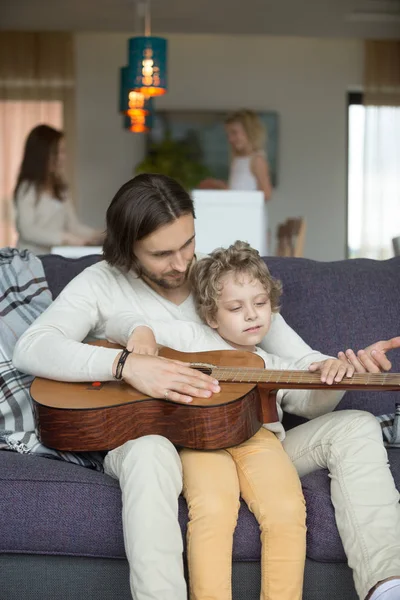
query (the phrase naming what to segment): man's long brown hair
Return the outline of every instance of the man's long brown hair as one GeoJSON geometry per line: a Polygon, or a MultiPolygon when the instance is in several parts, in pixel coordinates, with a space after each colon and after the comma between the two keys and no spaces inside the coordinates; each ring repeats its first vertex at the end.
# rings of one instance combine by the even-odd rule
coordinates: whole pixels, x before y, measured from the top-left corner
{"type": "Polygon", "coordinates": [[[161,227],[170,223],[182,216],[189,214],[195,216],[193,202],[190,196],[178,182],[170,177],[159,174],[140,174],[123,185],[115,195],[106,213],[106,236],[103,246],[103,253],[105,260],[111,265],[126,270],[134,269],[140,277],[141,273],[140,266],[134,254],[133,249],[135,242],[140,241],[161,227]]]}

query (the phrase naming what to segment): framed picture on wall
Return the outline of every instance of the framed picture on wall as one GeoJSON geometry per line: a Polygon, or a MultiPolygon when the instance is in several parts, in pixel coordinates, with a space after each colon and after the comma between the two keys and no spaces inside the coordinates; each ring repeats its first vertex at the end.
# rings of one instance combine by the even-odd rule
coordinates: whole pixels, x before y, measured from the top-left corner
{"type": "MultiPolygon", "coordinates": [[[[219,179],[227,180],[229,175],[230,149],[225,133],[224,122],[228,112],[218,111],[168,110],[155,112],[151,131],[148,135],[149,144],[162,142],[168,137],[174,141],[182,141],[191,158],[205,167],[210,176],[219,179]]],[[[278,180],[278,113],[274,111],[256,111],[266,129],[266,146],[265,150],[268,158],[272,185],[276,188],[278,180]]]]}

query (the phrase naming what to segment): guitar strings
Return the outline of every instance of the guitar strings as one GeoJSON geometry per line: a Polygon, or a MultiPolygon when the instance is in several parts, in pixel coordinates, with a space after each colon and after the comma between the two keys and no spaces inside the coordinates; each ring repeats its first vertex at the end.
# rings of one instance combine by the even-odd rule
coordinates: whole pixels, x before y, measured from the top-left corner
{"type": "MultiPolygon", "coordinates": [[[[230,380],[238,379],[250,382],[266,382],[279,383],[283,381],[289,383],[321,383],[319,374],[300,370],[278,370],[264,369],[245,367],[237,368],[226,366],[203,365],[198,367],[194,366],[196,369],[207,373],[211,371],[213,376],[222,380],[226,378],[230,380]]],[[[370,384],[381,385],[400,385],[400,373],[356,373],[350,378],[346,377],[340,383],[346,382],[346,385],[359,384],[366,385],[370,384]]]]}

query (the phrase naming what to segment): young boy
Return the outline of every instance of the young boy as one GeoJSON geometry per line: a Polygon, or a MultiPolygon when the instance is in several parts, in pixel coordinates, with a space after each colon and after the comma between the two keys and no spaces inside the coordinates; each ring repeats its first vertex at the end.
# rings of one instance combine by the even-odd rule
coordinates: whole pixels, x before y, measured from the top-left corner
{"type": "MultiPolygon", "coordinates": [[[[232,541],[238,514],[240,494],[257,518],[261,532],[262,600],[295,600],[301,598],[305,555],[305,504],[298,475],[281,443],[285,436],[281,422],[265,425],[252,438],[238,446],[219,451],[205,452],[185,449],[181,451],[184,481],[184,494],[188,504],[190,519],[187,536],[187,548],[191,599],[231,600],[231,584],[232,541]]],[[[194,264],[190,277],[197,311],[205,325],[182,321],[170,323],[143,319],[132,313],[120,313],[108,321],[105,332],[109,340],[126,345],[128,349],[140,353],[157,354],[157,343],[182,351],[196,351],[226,349],[246,350],[261,355],[268,369],[292,369],[293,365],[263,351],[257,345],[269,330],[272,313],[279,311],[280,284],[272,278],[259,253],[244,242],[237,242],[227,249],[219,249],[194,264]]],[[[326,402],[332,409],[344,394],[331,390],[280,390],[277,395],[277,409],[282,420],[282,408],[295,414],[306,402],[315,417],[326,412],[326,402]]],[[[329,359],[338,380],[342,379],[346,369],[339,360],[329,359]]]]}

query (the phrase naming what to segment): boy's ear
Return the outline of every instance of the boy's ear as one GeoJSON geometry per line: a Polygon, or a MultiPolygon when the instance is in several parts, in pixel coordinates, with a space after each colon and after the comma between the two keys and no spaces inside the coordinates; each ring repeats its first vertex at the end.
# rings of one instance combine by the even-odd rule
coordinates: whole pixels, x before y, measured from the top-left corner
{"type": "Polygon", "coordinates": [[[217,329],[218,327],[218,325],[215,319],[207,317],[206,321],[208,326],[214,329],[217,329]]]}

